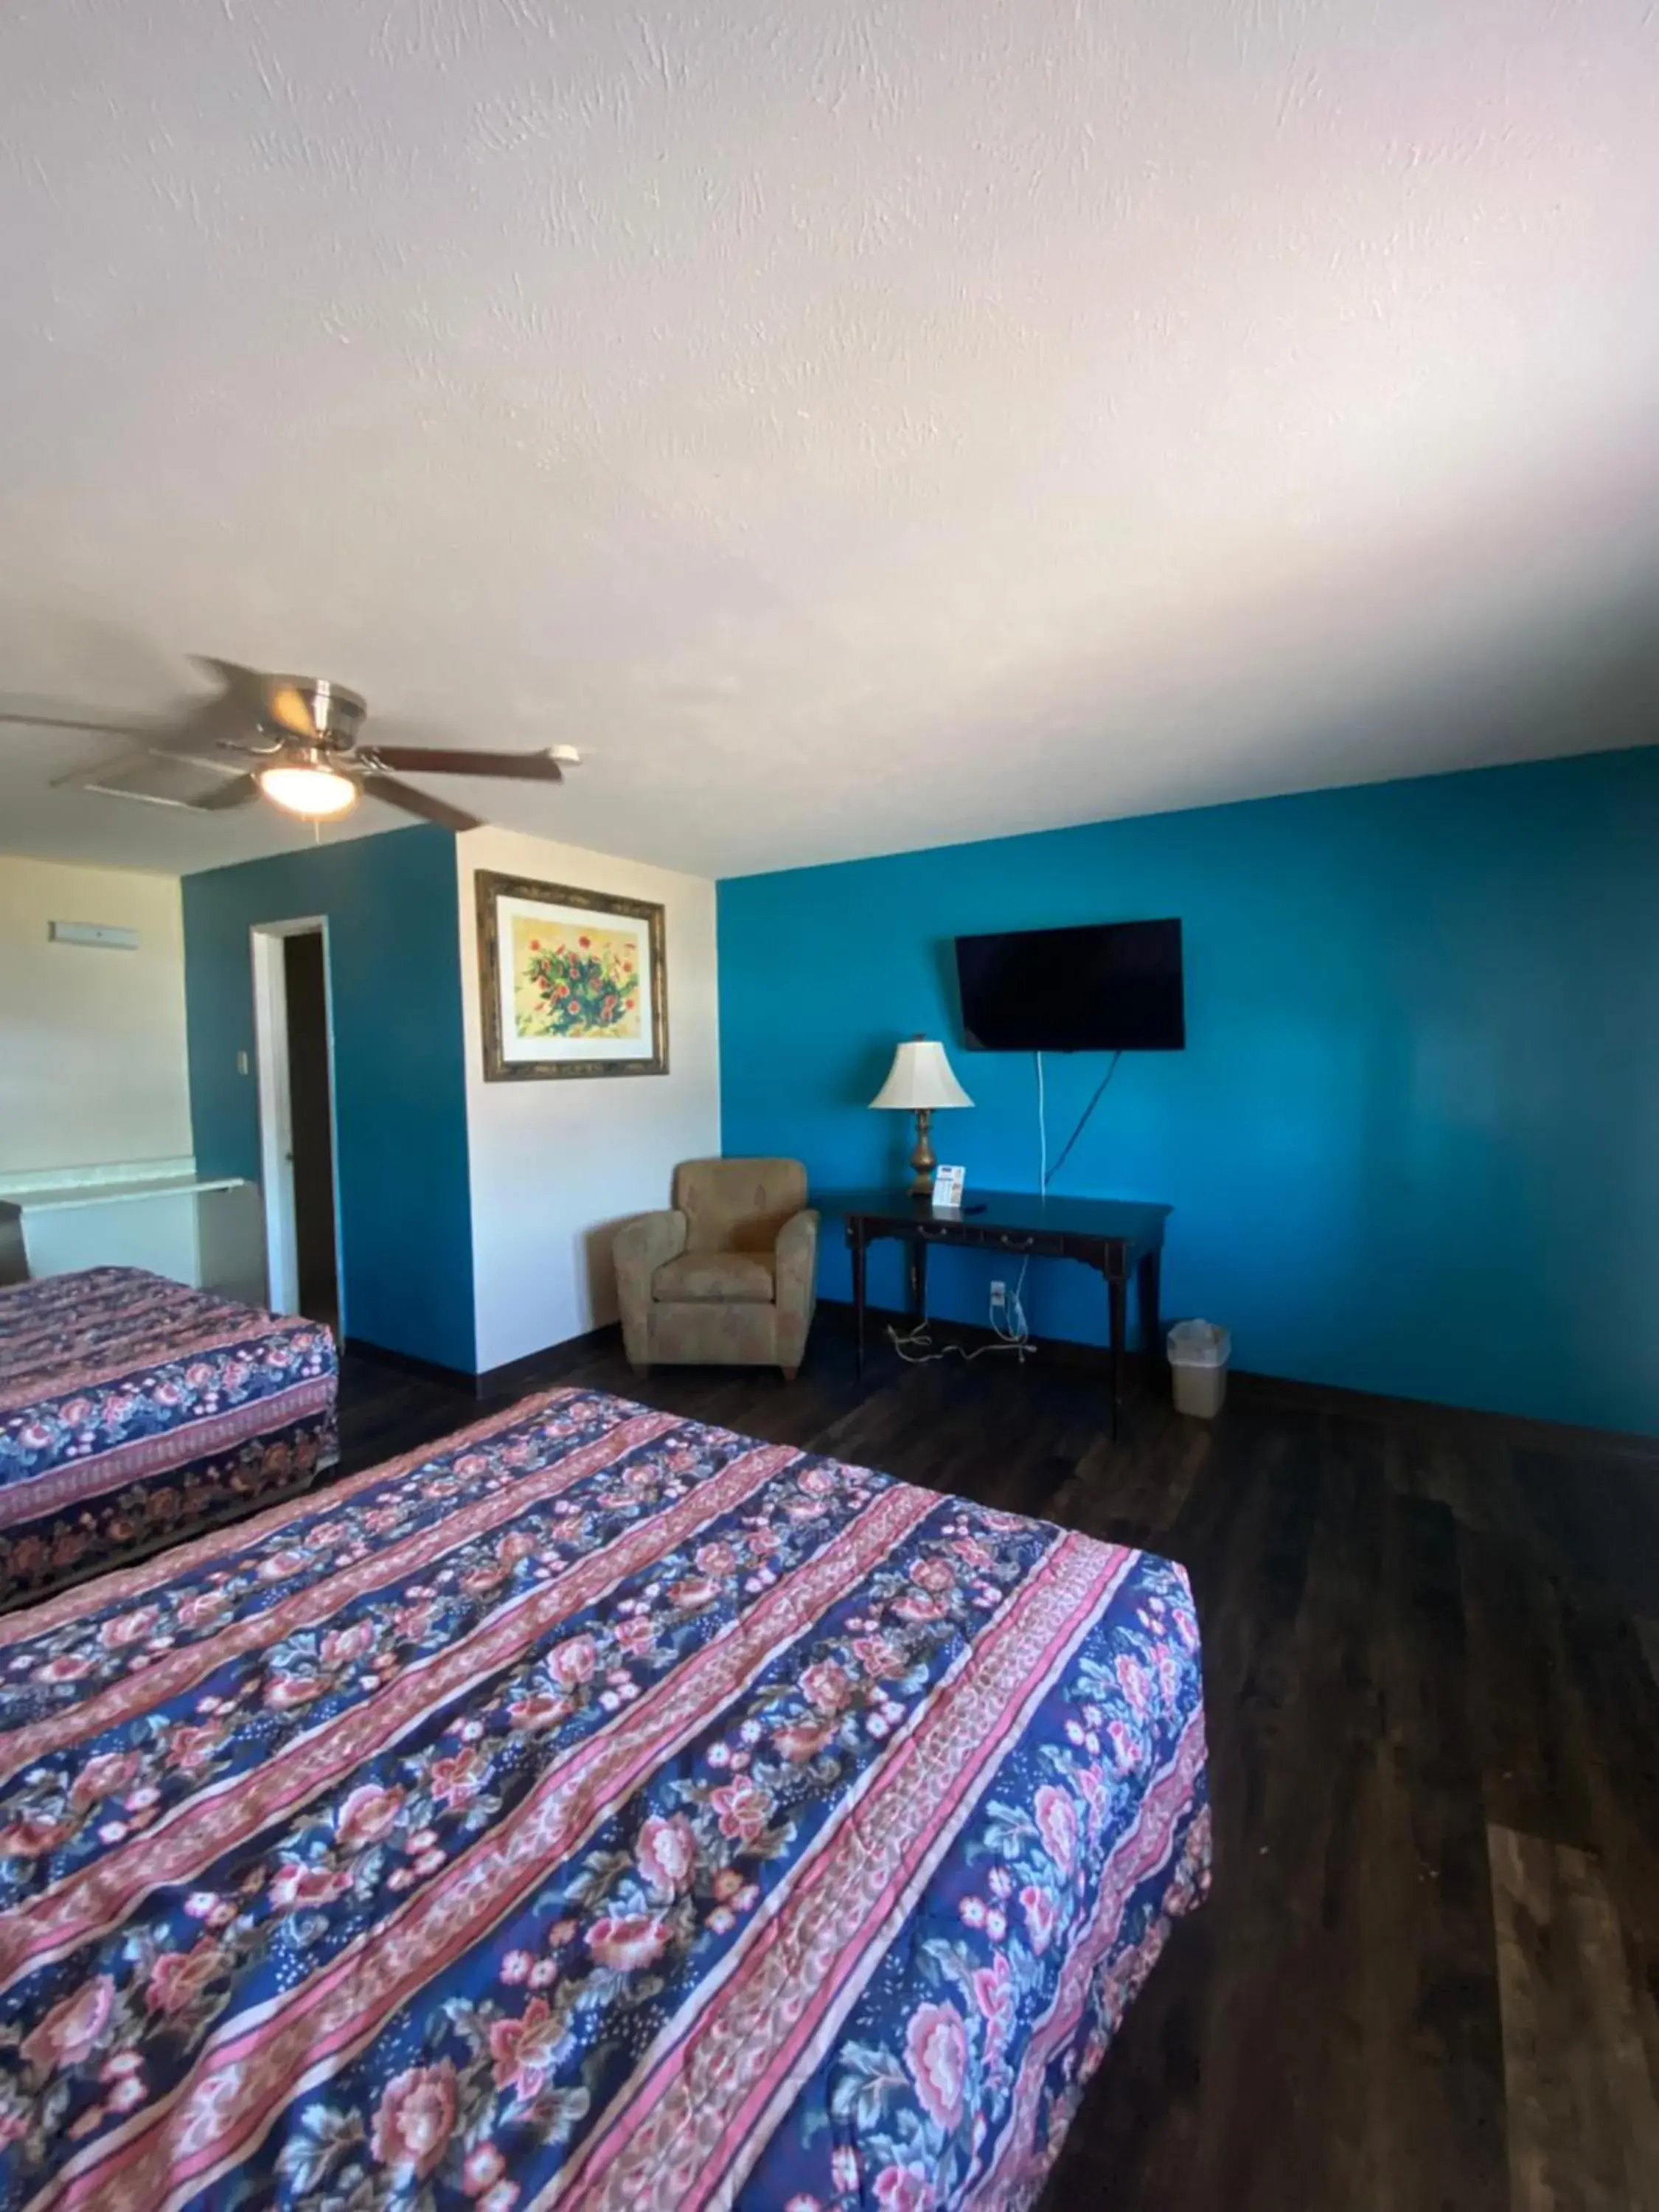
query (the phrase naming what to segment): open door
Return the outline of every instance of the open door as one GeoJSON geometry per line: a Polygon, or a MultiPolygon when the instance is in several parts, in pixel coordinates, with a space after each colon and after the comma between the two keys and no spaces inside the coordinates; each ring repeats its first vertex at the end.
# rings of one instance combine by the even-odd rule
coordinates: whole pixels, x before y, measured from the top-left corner
{"type": "Polygon", "coordinates": [[[256,1034],[258,1060],[262,1183],[265,1223],[269,1303],[276,1311],[301,1313],[343,1334],[327,924],[321,917],[256,927],[252,933],[256,1034]]]}

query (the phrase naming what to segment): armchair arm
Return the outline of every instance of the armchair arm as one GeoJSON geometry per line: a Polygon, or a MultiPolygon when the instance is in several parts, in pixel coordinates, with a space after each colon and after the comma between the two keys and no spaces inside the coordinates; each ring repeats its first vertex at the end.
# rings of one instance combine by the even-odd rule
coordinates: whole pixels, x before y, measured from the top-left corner
{"type": "Polygon", "coordinates": [[[688,1235],[687,1216],[674,1209],[646,1214],[625,1224],[614,1237],[613,1249],[619,1307],[627,1356],[636,1365],[648,1361],[647,1341],[653,1280],[657,1269],[684,1251],[688,1235]]]}
{"type": "Polygon", "coordinates": [[[805,1208],[789,1218],[779,1231],[775,1249],[775,1272],[779,1362],[790,1370],[799,1364],[815,1305],[817,1254],[821,1216],[816,1209],[805,1208]]]}

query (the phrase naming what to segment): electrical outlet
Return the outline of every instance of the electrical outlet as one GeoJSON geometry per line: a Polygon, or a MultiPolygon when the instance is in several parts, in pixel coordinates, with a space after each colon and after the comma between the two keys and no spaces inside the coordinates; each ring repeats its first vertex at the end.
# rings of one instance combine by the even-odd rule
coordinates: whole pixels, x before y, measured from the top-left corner
{"type": "Polygon", "coordinates": [[[1000,1316],[1006,1312],[1007,1301],[1007,1286],[1005,1281],[997,1279],[991,1282],[989,1295],[990,1308],[994,1316],[1000,1316]]]}

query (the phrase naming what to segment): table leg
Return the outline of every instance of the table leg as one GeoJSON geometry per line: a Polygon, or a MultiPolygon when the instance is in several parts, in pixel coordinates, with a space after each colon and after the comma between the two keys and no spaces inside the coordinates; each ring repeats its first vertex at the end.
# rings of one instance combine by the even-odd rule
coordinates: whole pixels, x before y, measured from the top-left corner
{"type": "Polygon", "coordinates": [[[1160,1308],[1161,1252],[1156,1248],[1144,1254],[1139,1263],[1139,1310],[1143,1345],[1149,1373],[1156,1373],[1162,1369],[1165,1355],[1160,1308]]]}
{"type": "Polygon", "coordinates": [[[866,1246],[861,1227],[850,1224],[848,1229],[855,1321],[856,1355],[856,1372],[861,1379],[865,1370],[866,1298],[866,1246]]]}
{"type": "Polygon", "coordinates": [[[918,1325],[925,1319],[927,1271],[927,1241],[919,1232],[909,1239],[909,1281],[911,1311],[918,1325]]]}
{"type": "Polygon", "coordinates": [[[1123,1352],[1127,1327],[1127,1282],[1122,1276],[1108,1278],[1111,1413],[1110,1435],[1114,1443],[1119,1438],[1122,1404],[1123,1352]]]}

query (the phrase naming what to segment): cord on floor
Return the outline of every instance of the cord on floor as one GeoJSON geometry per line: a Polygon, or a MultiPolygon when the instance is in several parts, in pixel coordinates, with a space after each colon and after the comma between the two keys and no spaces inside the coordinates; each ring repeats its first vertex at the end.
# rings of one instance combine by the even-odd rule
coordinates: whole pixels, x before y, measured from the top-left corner
{"type": "Polygon", "coordinates": [[[1026,1338],[999,1334],[995,1340],[969,1349],[955,1341],[935,1346],[928,1322],[924,1322],[902,1334],[890,1323],[886,1332],[897,1355],[910,1364],[942,1361],[954,1355],[967,1363],[989,1353],[1000,1352],[1013,1352],[1022,1365],[1026,1358],[1035,1356],[1037,1347],[1026,1338]]]}

